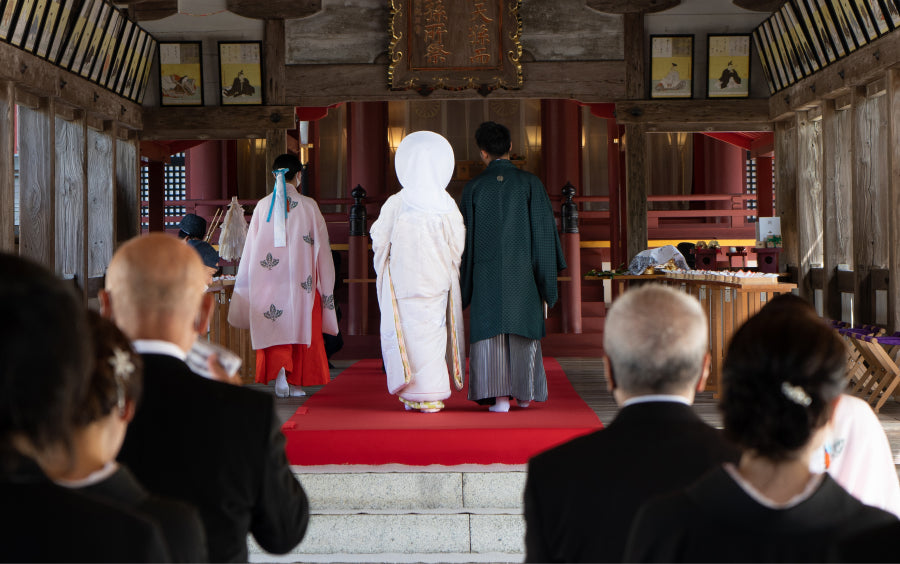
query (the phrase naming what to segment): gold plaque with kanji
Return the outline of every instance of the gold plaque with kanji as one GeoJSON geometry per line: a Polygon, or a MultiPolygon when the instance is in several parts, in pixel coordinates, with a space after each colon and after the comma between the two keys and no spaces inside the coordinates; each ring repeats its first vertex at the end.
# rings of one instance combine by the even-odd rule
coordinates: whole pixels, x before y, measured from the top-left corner
{"type": "Polygon", "coordinates": [[[522,49],[520,44],[521,22],[519,11],[520,0],[392,0],[392,11],[389,79],[391,88],[397,90],[414,89],[425,95],[438,88],[457,90],[472,88],[485,95],[496,88],[519,89],[524,81],[520,60],[522,49]]]}

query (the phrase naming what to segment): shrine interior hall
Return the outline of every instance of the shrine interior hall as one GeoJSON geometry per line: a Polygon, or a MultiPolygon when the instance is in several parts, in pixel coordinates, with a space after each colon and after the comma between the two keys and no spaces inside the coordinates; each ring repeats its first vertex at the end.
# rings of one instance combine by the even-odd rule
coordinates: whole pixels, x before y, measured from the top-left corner
{"type": "MultiPolygon", "coordinates": [[[[543,354],[558,360],[573,386],[605,425],[617,410],[603,383],[601,356],[606,307],[634,281],[620,276],[637,252],[679,243],[697,270],[765,271],[779,274],[777,288],[709,287],[694,290],[710,312],[711,347],[721,353],[736,325],[777,292],[791,291],[810,301],[822,317],[851,326],[875,325],[889,336],[900,329],[900,245],[900,143],[900,0],[435,0],[130,0],[5,0],[0,8],[0,248],[39,261],[74,283],[92,308],[116,246],[142,233],[176,230],[185,213],[196,213],[210,222],[210,243],[218,244],[217,223],[234,197],[249,219],[256,202],[272,190],[271,163],[278,154],[295,153],[305,165],[302,191],[317,201],[327,222],[335,262],[343,348],[332,358],[334,378],[358,360],[380,358],[379,313],[368,231],[386,198],[400,190],[392,159],[405,134],[433,130],[450,140],[457,164],[448,192],[458,200],[465,184],[483,169],[473,132],[482,121],[502,122],[512,133],[511,161],[541,178],[553,206],[568,267],[559,274],[560,299],[547,318],[543,354]],[[715,240],[721,248],[705,250],[697,243],[715,240]]],[[[372,561],[521,561],[521,494],[525,465],[499,470],[482,467],[449,472],[472,480],[495,471],[509,497],[473,514],[493,515],[500,545],[469,543],[469,549],[388,550],[356,540],[332,545],[316,536],[279,561],[348,561],[352,552],[372,561]]],[[[253,382],[254,358],[247,331],[232,329],[225,320],[236,262],[221,261],[225,279],[210,289],[217,293],[216,314],[207,338],[240,354],[245,384],[272,392],[253,382]]],[[[372,513],[415,515],[421,507],[343,509],[320,502],[335,531],[383,525],[362,519],[372,513]]],[[[885,384],[870,399],[900,457],[900,405],[893,396],[896,384],[885,384]]],[[[308,492],[355,477],[392,471],[294,467],[308,492]]],[[[717,425],[715,376],[696,404],[704,418],[717,425]]],[[[309,398],[276,400],[286,422],[309,398]]],[[[401,470],[397,474],[414,481],[426,474],[401,470]]],[[[276,558],[255,549],[254,562],[276,558]]]]}

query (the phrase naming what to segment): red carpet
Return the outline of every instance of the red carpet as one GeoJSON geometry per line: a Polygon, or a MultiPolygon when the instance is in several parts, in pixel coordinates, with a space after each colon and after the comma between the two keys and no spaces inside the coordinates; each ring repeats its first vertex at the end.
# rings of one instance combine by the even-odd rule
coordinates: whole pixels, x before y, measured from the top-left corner
{"type": "Polygon", "coordinates": [[[376,465],[396,463],[409,465],[508,464],[524,464],[533,455],[578,436],[603,427],[594,412],[575,392],[558,363],[554,359],[544,358],[550,400],[523,409],[513,406],[508,414],[494,413],[466,399],[467,389],[456,392],[445,402],[445,410],[435,414],[406,411],[396,397],[388,393],[380,359],[364,360],[357,362],[312,396],[282,427],[287,440],[287,458],[292,465],[353,464],[376,465]]]}

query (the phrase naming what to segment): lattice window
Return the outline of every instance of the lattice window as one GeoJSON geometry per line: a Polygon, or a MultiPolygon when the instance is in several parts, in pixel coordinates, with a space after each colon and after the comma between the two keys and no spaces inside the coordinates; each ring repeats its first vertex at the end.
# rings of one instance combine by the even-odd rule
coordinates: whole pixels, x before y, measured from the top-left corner
{"type": "MultiPolygon", "coordinates": [[[[164,212],[166,229],[176,228],[184,215],[187,211],[185,206],[177,203],[186,200],[186,179],[185,156],[183,152],[172,156],[169,163],[164,166],[164,212]]],[[[141,167],[141,200],[146,204],[149,198],[149,175],[147,167],[141,167]]],[[[145,230],[148,222],[148,206],[143,204],[141,208],[143,230],[145,230]]]]}
{"type": "MultiPolygon", "coordinates": [[[[751,157],[748,150],[745,160],[745,175],[744,190],[745,194],[753,195],[757,195],[757,172],[756,159],[751,157]]],[[[757,200],[745,200],[745,208],[752,210],[757,209],[757,200]]],[[[747,220],[752,222],[757,220],[754,216],[747,216],[747,220]]]]}

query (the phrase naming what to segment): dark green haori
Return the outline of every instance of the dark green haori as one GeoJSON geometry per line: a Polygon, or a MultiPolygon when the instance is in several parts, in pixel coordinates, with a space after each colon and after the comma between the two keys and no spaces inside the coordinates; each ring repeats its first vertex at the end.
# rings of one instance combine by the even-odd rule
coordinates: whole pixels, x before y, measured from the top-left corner
{"type": "Polygon", "coordinates": [[[533,174],[520,170],[507,159],[496,159],[487,166],[486,170],[467,184],[462,195],[461,210],[466,226],[466,242],[461,265],[461,285],[463,308],[470,306],[470,342],[474,343],[501,334],[515,334],[532,339],[541,339],[545,334],[542,301],[552,307],[558,299],[557,273],[566,267],[549,198],[540,180],[533,174]]]}

